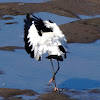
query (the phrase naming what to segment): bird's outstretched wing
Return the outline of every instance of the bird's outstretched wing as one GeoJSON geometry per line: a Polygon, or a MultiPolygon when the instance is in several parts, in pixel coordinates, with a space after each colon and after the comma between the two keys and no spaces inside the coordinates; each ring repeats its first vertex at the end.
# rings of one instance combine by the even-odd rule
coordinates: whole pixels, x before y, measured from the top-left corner
{"type": "Polygon", "coordinates": [[[30,17],[30,14],[27,14],[26,17],[26,19],[24,19],[25,24],[24,27],[24,38],[25,46],[25,50],[26,50],[28,54],[30,54],[31,57],[34,58],[34,51],[35,50],[31,51],[32,47],[33,46],[29,44],[31,43],[27,42],[29,41],[29,38],[27,37],[29,33],[30,26],[32,25],[33,18],[30,17]]]}
{"type": "MultiPolygon", "coordinates": [[[[37,52],[36,47],[39,42],[40,36],[38,33],[38,30],[36,28],[34,24],[34,19],[29,15],[31,14],[27,14],[26,17],[27,18],[23,21],[25,22],[24,29],[24,36],[25,46],[25,50],[26,50],[29,55],[30,53],[30,55],[33,59],[35,57],[34,53],[35,55],[34,50],[35,48],[35,52],[36,50],[37,52]]],[[[38,61],[40,58],[39,56],[38,61]]]]}

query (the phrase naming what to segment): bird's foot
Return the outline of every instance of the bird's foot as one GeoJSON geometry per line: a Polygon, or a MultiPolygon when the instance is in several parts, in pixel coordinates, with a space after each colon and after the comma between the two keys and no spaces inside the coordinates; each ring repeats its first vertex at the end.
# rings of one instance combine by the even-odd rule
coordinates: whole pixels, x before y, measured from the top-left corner
{"type": "Polygon", "coordinates": [[[59,90],[58,89],[56,86],[54,89],[55,92],[59,90]]]}
{"type": "Polygon", "coordinates": [[[53,77],[49,82],[50,84],[53,80],[53,77]]]}
{"type": "Polygon", "coordinates": [[[50,78],[52,79],[48,82],[51,83],[52,81],[56,81],[55,80],[54,78],[50,78]]]}

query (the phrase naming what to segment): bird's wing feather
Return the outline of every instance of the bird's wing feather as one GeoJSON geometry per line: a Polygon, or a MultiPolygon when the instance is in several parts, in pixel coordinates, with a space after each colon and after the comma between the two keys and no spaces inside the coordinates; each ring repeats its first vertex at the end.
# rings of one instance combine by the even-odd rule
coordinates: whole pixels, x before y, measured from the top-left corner
{"type": "Polygon", "coordinates": [[[41,58],[42,54],[46,53],[47,51],[47,47],[45,43],[47,40],[47,38],[43,37],[41,32],[51,32],[51,29],[46,27],[42,19],[38,18],[33,15],[32,14],[33,17],[30,16],[30,14],[27,14],[26,19],[23,21],[25,22],[24,29],[24,34],[25,48],[28,53],[33,59],[35,56],[36,60],[39,60],[41,58]]]}
{"type": "Polygon", "coordinates": [[[33,19],[31,18],[29,14],[27,14],[26,17],[27,18],[23,21],[25,22],[24,29],[24,38],[25,46],[25,50],[26,50],[28,54],[30,54],[31,57],[34,58],[34,51],[31,51],[32,47],[33,46],[29,46],[30,43],[28,42],[29,40],[29,38],[27,38],[28,34],[29,34],[28,29],[29,31],[30,27],[32,24],[33,19]]]}
{"type": "Polygon", "coordinates": [[[52,27],[52,29],[54,36],[53,40],[54,40],[56,44],[58,41],[58,45],[62,45],[62,46],[65,50],[66,52],[67,50],[67,40],[65,36],[57,25],[58,24],[51,22],[53,21],[48,20],[50,21],[43,21],[45,22],[45,26],[48,27],[52,27]]]}
{"type": "Polygon", "coordinates": [[[40,32],[52,32],[51,28],[47,28],[44,23],[44,21],[40,18],[38,18],[32,14],[31,14],[33,17],[34,22],[35,26],[38,31],[39,35],[42,36],[42,33],[40,32]]]}
{"type": "Polygon", "coordinates": [[[24,38],[25,44],[25,48],[28,53],[29,55],[30,53],[30,55],[33,59],[36,55],[35,54],[37,50],[36,47],[38,45],[40,37],[40,35],[39,35],[37,30],[34,24],[34,20],[31,16],[30,18],[30,14],[27,14],[26,19],[23,21],[25,22],[24,29],[24,38]],[[35,53],[34,54],[34,52],[35,52],[35,53]]]}
{"type": "Polygon", "coordinates": [[[59,48],[61,52],[63,52],[65,58],[66,58],[67,46],[67,40],[65,36],[57,25],[56,23],[52,23],[53,27],[53,32],[55,36],[54,38],[55,42],[56,44],[57,42],[57,45],[59,48]]]}

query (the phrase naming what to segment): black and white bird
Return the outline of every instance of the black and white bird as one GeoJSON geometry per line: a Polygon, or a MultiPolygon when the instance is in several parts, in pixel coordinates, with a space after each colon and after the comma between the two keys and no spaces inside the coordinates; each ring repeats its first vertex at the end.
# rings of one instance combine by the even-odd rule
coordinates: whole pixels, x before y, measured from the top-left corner
{"type": "Polygon", "coordinates": [[[49,55],[46,58],[50,60],[51,62],[52,67],[53,71],[53,76],[49,82],[50,84],[53,80],[55,86],[54,91],[56,91],[59,89],[56,87],[55,76],[57,73],[60,67],[59,65],[59,61],[63,61],[64,58],[66,58],[67,46],[67,40],[65,36],[57,25],[57,24],[52,22],[51,20],[47,20],[43,21],[42,19],[37,17],[32,14],[27,13],[29,14],[26,15],[26,19],[23,21],[25,22],[24,29],[24,36],[25,46],[25,50],[26,50],[29,55],[30,53],[31,58],[35,58],[37,61],[41,61],[42,59],[42,55],[46,53],[49,55]],[[58,66],[57,70],[56,71],[54,70],[53,61],[54,59],[57,60],[58,66]]]}

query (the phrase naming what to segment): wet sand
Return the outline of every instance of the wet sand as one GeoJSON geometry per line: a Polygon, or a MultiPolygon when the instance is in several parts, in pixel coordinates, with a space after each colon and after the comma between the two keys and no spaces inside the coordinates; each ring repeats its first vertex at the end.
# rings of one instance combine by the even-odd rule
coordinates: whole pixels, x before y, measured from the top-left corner
{"type": "Polygon", "coordinates": [[[77,100],[75,99],[71,99],[69,96],[59,92],[50,92],[52,93],[47,93],[39,96],[38,98],[44,100],[77,100]]]}
{"type": "Polygon", "coordinates": [[[74,99],[70,99],[70,97],[69,96],[59,92],[52,92],[40,95],[38,93],[32,90],[26,90],[28,89],[23,90],[17,89],[3,88],[0,88],[0,96],[4,98],[4,100],[25,100],[23,98],[24,94],[26,96],[31,96],[29,97],[39,95],[39,96],[36,97],[38,98],[34,99],[30,99],[33,100],[41,100],[39,99],[44,100],[76,100],[74,99]]]}
{"type": "Polygon", "coordinates": [[[24,49],[24,47],[12,46],[3,46],[5,47],[0,47],[0,50],[7,51],[15,51],[15,49],[24,49]]]}
{"type": "Polygon", "coordinates": [[[59,27],[61,28],[63,32],[66,36],[68,40],[68,43],[90,43],[94,42],[99,39],[100,39],[100,18],[95,18],[91,19],[81,20],[74,22],[62,25],[59,27]]]}
{"type": "Polygon", "coordinates": [[[28,89],[24,90],[16,89],[4,88],[0,88],[0,96],[4,98],[4,100],[23,100],[21,96],[21,95],[32,96],[39,94],[38,93],[32,90],[26,90],[28,89]],[[18,96],[20,97],[15,97],[18,96]]]}
{"type": "Polygon", "coordinates": [[[78,14],[85,15],[89,15],[100,14],[100,1],[98,0],[92,1],[94,0],[69,0],[71,1],[67,0],[51,0],[51,1],[38,4],[34,3],[1,3],[0,6],[0,13],[1,11],[0,15],[15,15],[26,14],[28,12],[34,13],[37,12],[47,12],[54,13],[60,15],[74,17],[78,17],[78,14]]]}
{"type": "MultiPolygon", "coordinates": [[[[0,17],[2,17],[4,15],[23,15],[30,12],[32,13],[41,12],[48,12],[64,16],[76,18],[80,19],[79,21],[74,22],[66,24],[60,26],[61,29],[67,37],[68,41],[68,43],[90,43],[95,41],[98,39],[100,39],[100,18],[95,18],[91,19],[81,20],[80,17],[77,15],[100,15],[100,1],[98,0],[62,0],[51,0],[53,1],[38,4],[32,3],[0,3],[0,17]]],[[[4,88],[0,88],[0,96],[6,99],[3,100],[23,100],[23,99],[21,96],[17,97],[14,96],[21,95],[26,95],[33,96],[38,94],[38,93],[31,90],[24,90],[14,89],[4,88]]],[[[70,97],[62,93],[57,92],[51,92],[39,96],[36,100],[40,99],[45,100],[73,100],[75,99],[70,99],[70,97]]],[[[23,47],[9,46],[5,46],[7,47],[0,47],[0,50],[14,51],[16,49],[23,49],[23,47]]],[[[100,90],[91,90],[90,93],[100,93],[100,90]]],[[[0,70],[0,75],[3,74],[2,70],[1,72],[0,70]]]]}
{"type": "MultiPolygon", "coordinates": [[[[90,93],[95,95],[99,94],[98,95],[100,94],[100,89],[96,89],[86,90],[85,89],[86,93],[81,91],[72,90],[68,90],[57,92],[55,92],[53,91],[42,94],[40,94],[32,90],[26,89],[23,90],[19,89],[4,88],[0,88],[0,96],[2,99],[3,100],[80,100],[82,99],[78,99],[68,96],[70,95],[67,95],[67,91],[68,92],[72,95],[76,95],[78,96],[86,94],[85,95],[85,97],[89,99],[86,99],[87,100],[91,100],[91,96],[93,95],[89,96],[89,97],[87,96],[91,94],[90,93]],[[86,95],[87,92],[88,95],[86,95]]],[[[93,96],[93,100],[98,100],[95,96],[95,99],[93,96]]],[[[82,100],[84,100],[84,98],[85,100],[84,96],[82,100]]]]}

